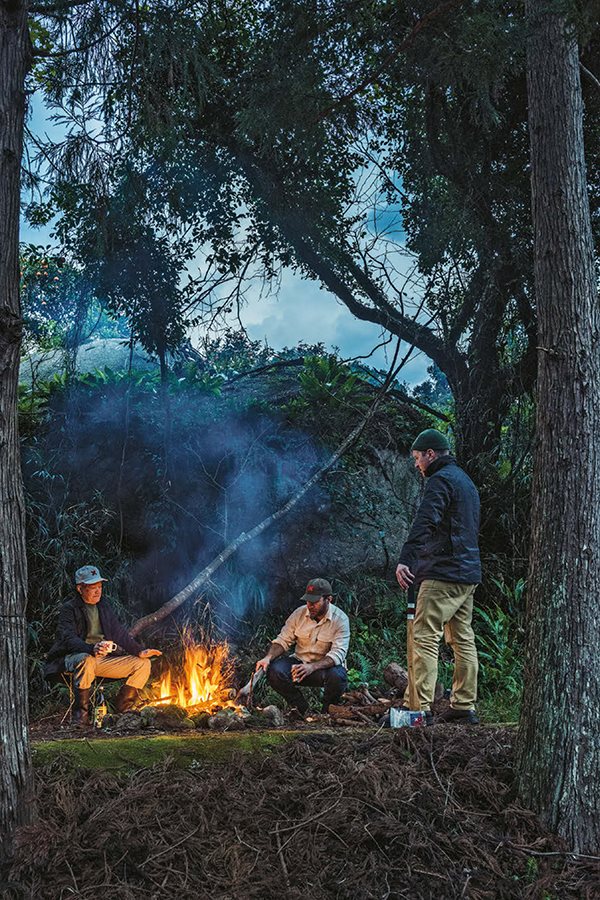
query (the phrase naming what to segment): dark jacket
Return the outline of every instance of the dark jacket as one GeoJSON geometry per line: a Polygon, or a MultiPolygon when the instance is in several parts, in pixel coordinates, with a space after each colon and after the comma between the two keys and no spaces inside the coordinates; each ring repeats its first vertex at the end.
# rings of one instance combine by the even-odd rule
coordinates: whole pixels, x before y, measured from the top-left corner
{"type": "MultiPolygon", "coordinates": [[[[80,653],[93,654],[93,645],[86,643],[88,621],[85,612],[85,603],[78,593],[71,597],[62,605],[59,615],[56,640],[48,652],[44,673],[45,678],[51,680],[64,671],[64,659],[66,655],[80,653]]],[[[129,633],[125,627],[119,622],[114,611],[106,599],[101,599],[98,604],[98,609],[101,628],[106,640],[113,641],[129,654],[137,656],[143,648],[129,633]]]]}
{"type": "Polygon", "coordinates": [[[425,490],[412,527],[400,553],[400,563],[409,566],[415,577],[415,583],[419,584],[427,578],[457,583],[474,584],[481,582],[481,566],[478,542],[480,511],[480,501],[476,486],[451,456],[442,456],[435,459],[427,469],[425,490]]]}

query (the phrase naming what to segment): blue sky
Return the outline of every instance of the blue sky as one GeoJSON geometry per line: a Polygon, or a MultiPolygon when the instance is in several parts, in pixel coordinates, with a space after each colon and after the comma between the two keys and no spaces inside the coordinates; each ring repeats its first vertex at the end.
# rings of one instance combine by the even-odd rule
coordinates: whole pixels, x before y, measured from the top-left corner
{"type": "MultiPolygon", "coordinates": [[[[287,269],[283,273],[277,295],[261,296],[259,290],[251,291],[241,314],[242,323],[252,339],[264,341],[275,350],[292,347],[300,342],[313,343],[323,342],[327,350],[336,348],[343,358],[366,356],[386,337],[377,326],[357,320],[333,294],[320,288],[317,282],[303,279],[287,269]]],[[[38,95],[31,98],[31,110],[28,126],[34,134],[60,137],[64,130],[49,120],[45,109],[38,95]]],[[[418,383],[427,377],[426,370],[431,361],[422,354],[415,352],[399,377],[409,383],[418,383]]],[[[22,221],[21,240],[27,243],[46,245],[55,243],[51,236],[52,226],[34,229],[22,221]]],[[[387,369],[395,344],[391,344],[374,352],[366,362],[378,368],[387,369]]],[[[378,216],[379,228],[385,221],[385,211],[378,216]]],[[[400,235],[397,228],[393,232],[394,239],[399,239],[400,235]]],[[[400,353],[405,353],[408,348],[403,346],[400,353]]]]}

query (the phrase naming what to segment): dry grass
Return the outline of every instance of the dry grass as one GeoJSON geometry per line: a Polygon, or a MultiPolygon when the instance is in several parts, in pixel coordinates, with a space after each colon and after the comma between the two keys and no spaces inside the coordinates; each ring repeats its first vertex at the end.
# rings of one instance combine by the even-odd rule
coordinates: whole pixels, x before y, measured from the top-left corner
{"type": "Polygon", "coordinates": [[[187,770],[176,769],[168,762],[127,775],[71,768],[60,760],[36,772],[41,821],[20,833],[18,853],[9,876],[13,887],[4,889],[4,897],[62,900],[67,897],[90,898],[208,900],[291,900],[427,898],[546,898],[597,898],[600,868],[597,861],[569,857],[557,840],[544,833],[534,816],[515,804],[512,788],[512,732],[508,729],[464,729],[440,725],[433,729],[406,729],[362,737],[307,733],[269,754],[241,754],[221,766],[199,761],[187,770]]]}

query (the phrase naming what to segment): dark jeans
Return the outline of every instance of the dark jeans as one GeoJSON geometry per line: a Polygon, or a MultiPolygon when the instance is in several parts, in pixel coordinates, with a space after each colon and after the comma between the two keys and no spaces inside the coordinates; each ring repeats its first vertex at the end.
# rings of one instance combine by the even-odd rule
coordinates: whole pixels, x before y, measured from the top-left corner
{"type": "MultiPolygon", "coordinates": [[[[268,684],[276,691],[285,698],[290,706],[295,706],[300,712],[305,713],[308,709],[308,703],[297,684],[292,680],[291,667],[302,662],[298,659],[292,656],[278,658],[271,663],[267,671],[268,684]]],[[[346,669],[342,666],[334,666],[329,668],[317,670],[306,677],[299,684],[305,687],[324,687],[323,702],[323,711],[327,712],[329,705],[338,703],[347,686],[347,676],[346,669]]]]}

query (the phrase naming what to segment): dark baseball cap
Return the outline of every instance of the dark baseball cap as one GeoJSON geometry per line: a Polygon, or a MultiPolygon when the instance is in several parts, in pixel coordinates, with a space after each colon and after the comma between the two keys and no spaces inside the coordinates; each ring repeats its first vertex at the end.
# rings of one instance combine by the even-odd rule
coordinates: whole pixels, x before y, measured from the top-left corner
{"type": "Polygon", "coordinates": [[[301,599],[304,602],[313,601],[319,599],[320,597],[332,595],[333,591],[331,585],[327,580],[320,578],[310,579],[307,585],[305,593],[301,599]]]}

